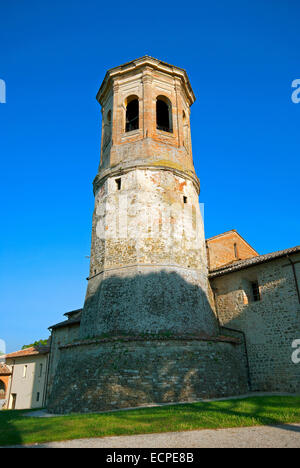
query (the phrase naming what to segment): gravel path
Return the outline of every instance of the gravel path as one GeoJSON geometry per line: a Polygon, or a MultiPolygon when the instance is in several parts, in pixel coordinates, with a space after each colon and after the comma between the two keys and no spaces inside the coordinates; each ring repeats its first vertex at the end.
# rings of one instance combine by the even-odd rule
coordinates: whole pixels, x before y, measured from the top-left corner
{"type": "Polygon", "coordinates": [[[245,428],[210,430],[202,430],[182,432],[172,432],[160,434],[152,434],[132,436],[109,437],[90,439],[83,439],[61,442],[55,442],[32,446],[35,448],[300,448],[300,424],[288,425],[279,426],[265,426],[245,428]]]}

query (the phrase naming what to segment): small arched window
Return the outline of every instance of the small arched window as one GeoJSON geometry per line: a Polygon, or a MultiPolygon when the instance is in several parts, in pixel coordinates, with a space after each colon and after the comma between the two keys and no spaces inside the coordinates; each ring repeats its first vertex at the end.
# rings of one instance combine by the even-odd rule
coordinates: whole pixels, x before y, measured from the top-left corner
{"type": "Polygon", "coordinates": [[[0,399],[4,399],[5,397],[6,391],[6,387],[3,381],[1,379],[0,381],[0,399]]]}
{"type": "Polygon", "coordinates": [[[127,98],[126,107],[126,120],[125,131],[128,132],[135,130],[139,128],[139,101],[137,96],[131,96],[127,98]]]}
{"type": "Polygon", "coordinates": [[[158,96],[156,102],[156,117],[157,129],[168,132],[173,132],[172,121],[172,105],[169,99],[164,96],[158,96]]]}

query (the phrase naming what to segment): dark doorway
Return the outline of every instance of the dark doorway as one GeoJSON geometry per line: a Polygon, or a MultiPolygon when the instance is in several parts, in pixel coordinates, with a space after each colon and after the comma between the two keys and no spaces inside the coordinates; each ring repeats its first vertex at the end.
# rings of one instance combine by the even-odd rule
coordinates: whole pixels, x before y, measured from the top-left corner
{"type": "Polygon", "coordinates": [[[11,394],[12,402],[11,409],[12,409],[14,410],[16,406],[16,404],[17,394],[11,394]]]}

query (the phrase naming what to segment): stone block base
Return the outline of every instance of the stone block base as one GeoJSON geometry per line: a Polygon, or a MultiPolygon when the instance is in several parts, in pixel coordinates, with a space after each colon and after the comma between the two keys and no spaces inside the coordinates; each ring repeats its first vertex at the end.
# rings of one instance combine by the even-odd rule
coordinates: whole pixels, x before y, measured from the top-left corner
{"type": "Polygon", "coordinates": [[[53,413],[90,412],[140,406],[145,404],[190,401],[203,398],[239,395],[248,392],[247,369],[243,344],[235,344],[220,340],[207,341],[203,340],[166,339],[154,340],[107,341],[84,343],[63,347],[54,383],[48,404],[48,410],[53,413]]]}

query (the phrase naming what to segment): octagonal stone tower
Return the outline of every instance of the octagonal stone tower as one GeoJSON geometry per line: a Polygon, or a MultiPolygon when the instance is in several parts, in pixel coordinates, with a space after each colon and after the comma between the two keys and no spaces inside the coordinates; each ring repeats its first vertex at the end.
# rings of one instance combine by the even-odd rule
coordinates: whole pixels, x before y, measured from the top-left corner
{"type": "Polygon", "coordinates": [[[203,223],[199,207],[199,181],[195,174],[192,157],[190,133],[190,108],[195,98],[185,71],[147,56],[108,71],[97,96],[102,108],[102,133],[101,162],[94,182],[95,206],[93,217],[90,268],[86,298],[82,314],[78,339],[59,347],[59,359],[48,402],[48,411],[55,413],[82,412],[131,407],[152,403],[187,401],[205,397],[225,396],[246,393],[248,389],[245,354],[239,339],[219,336],[215,316],[208,299],[208,278],[203,223]]]}
{"type": "Polygon", "coordinates": [[[81,324],[81,338],[111,334],[164,333],[205,333],[213,336],[216,332],[215,320],[207,298],[207,267],[203,224],[198,201],[200,185],[194,170],[190,134],[190,107],[195,99],[186,71],[147,56],[108,71],[97,95],[98,100],[102,107],[102,134],[101,157],[98,173],[94,181],[95,207],[93,218],[91,255],[87,294],[81,324]]]}

